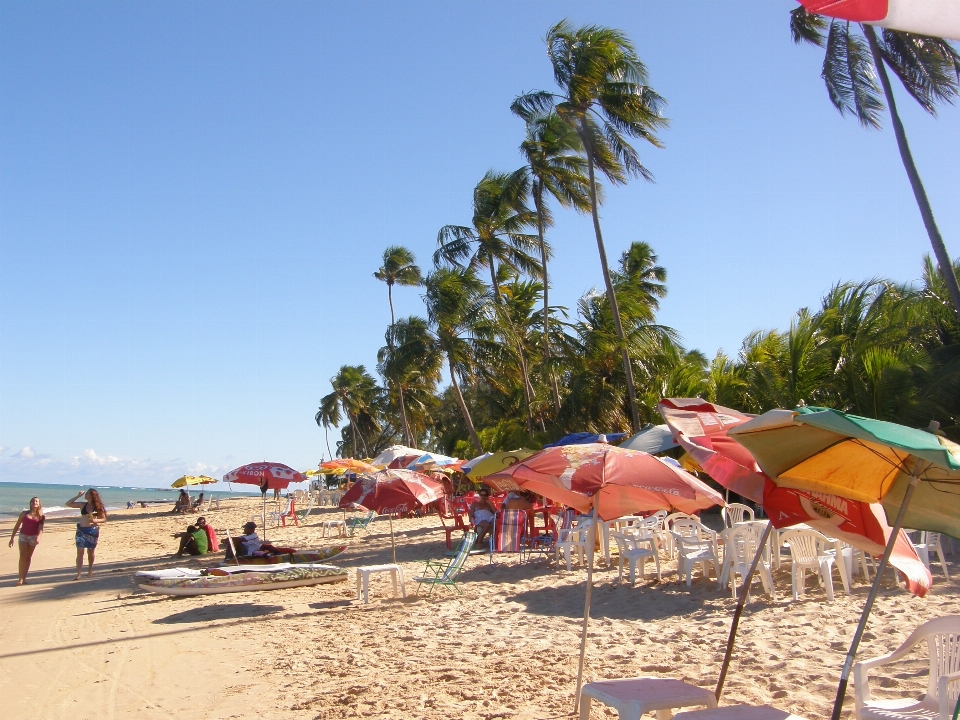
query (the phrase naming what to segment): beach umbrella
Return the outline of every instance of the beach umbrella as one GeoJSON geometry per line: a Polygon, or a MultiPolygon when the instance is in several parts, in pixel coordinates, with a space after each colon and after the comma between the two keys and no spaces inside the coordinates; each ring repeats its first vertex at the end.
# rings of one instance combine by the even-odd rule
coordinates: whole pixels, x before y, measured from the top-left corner
{"type": "Polygon", "coordinates": [[[171,486],[173,488],[180,488],[188,486],[211,484],[218,482],[216,479],[206,476],[189,476],[185,475],[174,481],[171,486]]]}
{"type": "MultiPolygon", "coordinates": [[[[771,529],[803,523],[876,556],[882,555],[890,537],[897,537],[890,563],[903,573],[910,591],[922,597],[930,587],[932,578],[904,533],[892,533],[880,505],[855,501],[831,495],[777,487],[763,472],[753,456],[738,442],[727,435],[756,416],[714,405],[699,398],[673,398],[662,400],[658,408],[689,458],[699,466],[709,468],[709,474],[721,484],[762,505],[770,520],[758,543],[758,551],[744,579],[744,588],[749,586],[771,529]]],[[[744,592],[737,603],[715,692],[719,701],[731,659],[739,624],[748,595],[744,592]]]]}
{"type": "Polygon", "coordinates": [[[888,519],[894,517],[892,530],[843,667],[831,720],[839,720],[850,671],[884,572],[902,527],[959,535],[960,528],[960,446],[936,434],[938,427],[934,422],[928,432],[897,424],[848,414],[826,408],[811,407],[770,411],[732,430],[729,434],[747,448],[767,475],[778,486],[837,496],[870,503],[881,502],[888,519]]]}
{"type": "Polygon", "coordinates": [[[637,450],[651,454],[656,454],[678,446],[668,425],[658,425],[648,424],[637,433],[620,444],[619,447],[627,449],[637,450]]]}
{"type": "Polygon", "coordinates": [[[593,516],[588,544],[587,581],[575,703],[575,712],[580,700],[592,588],[593,555],[598,520],[610,520],[630,514],[663,510],[691,513],[724,503],[723,497],[716,491],[675,465],[649,454],[600,443],[565,445],[546,449],[499,472],[484,478],[485,483],[499,490],[523,489],[585,512],[591,511],[593,516]]]}
{"type": "Polygon", "coordinates": [[[266,492],[270,489],[286,489],[291,482],[305,482],[308,478],[284,464],[264,461],[264,462],[248,464],[235,469],[223,476],[223,481],[229,483],[249,484],[259,486],[263,500],[261,529],[266,535],[265,520],[266,492]]]}
{"type": "Polygon", "coordinates": [[[608,443],[614,443],[626,437],[626,433],[618,433],[598,434],[587,432],[579,432],[569,434],[552,443],[542,446],[546,448],[575,444],[608,443]]]}
{"type": "Polygon", "coordinates": [[[387,514],[390,518],[390,528],[394,562],[396,558],[392,521],[393,515],[406,513],[440,499],[445,495],[442,484],[423,474],[413,471],[401,469],[388,469],[369,474],[361,475],[353,486],[341,498],[339,506],[343,508],[359,505],[378,514],[387,514]]]}
{"type": "Polygon", "coordinates": [[[960,40],[960,2],[956,0],[798,0],[809,12],[839,19],[865,23],[917,34],[960,40]]]}
{"type": "Polygon", "coordinates": [[[436,468],[455,465],[461,462],[458,458],[451,457],[436,453],[422,453],[405,465],[405,469],[421,471],[427,468],[431,469],[436,468]]]}
{"type": "Polygon", "coordinates": [[[351,458],[340,458],[321,463],[320,468],[323,473],[336,475],[348,473],[358,473],[375,472],[378,468],[372,464],[365,461],[351,458]]]}
{"type": "Polygon", "coordinates": [[[522,449],[511,451],[502,451],[494,453],[486,453],[460,468],[474,481],[505,469],[535,454],[538,451],[522,449]]]}
{"type": "Polygon", "coordinates": [[[424,451],[417,449],[402,445],[394,445],[387,448],[376,457],[371,460],[371,464],[379,466],[388,466],[399,458],[410,457],[414,456],[418,457],[422,455],[424,451]]]}

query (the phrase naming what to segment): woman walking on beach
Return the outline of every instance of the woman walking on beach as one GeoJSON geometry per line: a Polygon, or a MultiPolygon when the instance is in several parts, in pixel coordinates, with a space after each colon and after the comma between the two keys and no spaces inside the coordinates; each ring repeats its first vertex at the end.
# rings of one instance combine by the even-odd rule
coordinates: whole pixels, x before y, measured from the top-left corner
{"type": "Polygon", "coordinates": [[[67,507],[77,508],[81,510],[81,519],[77,526],[75,539],[77,550],[77,557],[76,564],[77,574],[75,580],[80,580],[83,563],[83,556],[86,549],[88,564],[88,577],[92,577],[92,572],[95,556],[95,551],[99,538],[100,527],[108,518],[97,490],[91,488],[85,493],[79,493],[65,503],[67,507]],[[80,496],[84,496],[84,502],[79,502],[80,496]]]}
{"type": "Polygon", "coordinates": [[[29,504],[29,510],[21,512],[17,521],[12,531],[8,547],[13,547],[14,537],[19,529],[19,551],[18,586],[26,583],[26,579],[30,566],[33,554],[42,534],[45,518],[41,502],[38,497],[32,497],[29,504]]]}

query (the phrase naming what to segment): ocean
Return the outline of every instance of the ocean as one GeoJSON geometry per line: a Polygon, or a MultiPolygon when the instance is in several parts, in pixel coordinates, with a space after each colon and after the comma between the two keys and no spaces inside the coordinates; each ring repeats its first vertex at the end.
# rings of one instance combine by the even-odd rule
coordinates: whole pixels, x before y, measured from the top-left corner
{"type": "MultiPolygon", "coordinates": [[[[64,507],[65,503],[77,493],[90,487],[97,489],[107,510],[126,507],[127,502],[144,500],[174,502],[179,491],[171,488],[149,488],[137,487],[73,485],[38,483],[0,482],[0,516],[15,516],[28,508],[30,498],[37,495],[43,504],[45,513],[68,512],[78,512],[64,507]]],[[[211,491],[199,486],[187,488],[193,498],[202,490],[207,498],[214,496],[222,498],[250,494],[259,495],[259,492],[249,493],[242,491],[211,491]]]]}

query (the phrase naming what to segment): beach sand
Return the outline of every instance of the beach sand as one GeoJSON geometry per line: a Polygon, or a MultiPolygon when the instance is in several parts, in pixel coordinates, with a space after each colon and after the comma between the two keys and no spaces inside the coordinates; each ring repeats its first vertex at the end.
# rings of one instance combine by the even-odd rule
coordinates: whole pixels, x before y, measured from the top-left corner
{"type": "MultiPolygon", "coordinates": [[[[68,718],[72,720],[126,718],[395,718],[542,719],[572,716],[586,571],[559,569],[544,562],[520,565],[516,556],[499,557],[491,567],[485,555],[472,557],[462,577],[463,596],[439,587],[429,599],[414,595],[421,560],[443,556],[444,536],[437,517],[394,521],[398,558],[407,576],[407,599],[391,598],[388,575],[373,576],[369,606],[357,603],[354,581],[311,587],[177,599],[139,591],[130,580],[136,569],[215,565],[218,558],[175,560],[173,534],[193,519],[140,508],[113,512],[101,535],[94,578],[74,582],[74,518],[50,518],[26,586],[16,587],[17,548],[0,550],[0,700],[3,718],[68,718]]],[[[618,585],[616,567],[596,571],[586,669],[586,680],[647,675],[680,678],[712,689],[716,682],[734,606],[730,593],[696,575],[691,589],[677,578],[674,562],[663,563],[663,583],[647,580],[618,585]]],[[[848,597],[836,577],[836,601],[830,604],[811,576],[805,598],[791,602],[789,569],[777,572],[777,603],[756,588],[745,613],[722,704],[765,702],[812,719],[828,717],[843,659],[869,587],[859,578],[848,597]]],[[[859,655],[863,659],[890,652],[919,622],[960,611],[956,589],[935,564],[933,592],[920,600],[887,582],[877,602],[859,655]]],[[[925,649],[891,669],[872,685],[875,697],[919,696],[926,689],[925,649]]],[[[334,562],[348,568],[391,561],[389,526],[380,518],[334,562]]],[[[321,538],[318,519],[342,517],[339,510],[313,511],[306,527],[268,531],[269,541],[308,549],[337,544],[321,538]]],[[[236,527],[260,512],[259,499],[235,499],[204,515],[217,528],[236,527]]],[[[591,718],[616,716],[595,703],[591,718]]],[[[852,717],[852,690],[844,714],[852,717]]],[[[8,538],[11,522],[0,527],[8,538]]]]}

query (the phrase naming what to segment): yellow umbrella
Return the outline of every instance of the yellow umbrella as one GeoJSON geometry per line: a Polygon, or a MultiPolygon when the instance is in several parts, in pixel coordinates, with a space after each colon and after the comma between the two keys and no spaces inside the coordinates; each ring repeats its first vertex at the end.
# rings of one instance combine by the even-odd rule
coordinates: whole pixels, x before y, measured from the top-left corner
{"type": "Polygon", "coordinates": [[[200,485],[216,483],[216,479],[206,476],[187,476],[185,475],[174,481],[171,486],[173,488],[179,488],[192,485],[200,485]]]}
{"type": "Polygon", "coordinates": [[[502,451],[494,453],[484,458],[468,469],[466,474],[473,480],[477,480],[481,478],[504,470],[510,466],[522,461],[539,452],[522,448],[514,451],[502,451]]]}
{"type": "Polygon", "coordinates": [[[320,465],[321,470],[330,474],[341,474],[349,472],[360,474],[370,472],[374,472],[378,469],[369,463],[359,460],[351,458],[342,458],[325,462],[320,465]]]}

